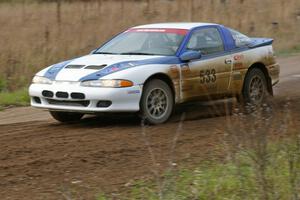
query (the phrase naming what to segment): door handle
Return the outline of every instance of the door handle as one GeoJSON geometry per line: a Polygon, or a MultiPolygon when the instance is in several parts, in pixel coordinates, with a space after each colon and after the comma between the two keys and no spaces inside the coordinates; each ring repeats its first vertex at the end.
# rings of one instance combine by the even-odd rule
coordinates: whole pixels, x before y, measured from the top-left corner
{"type": "Polygon", "coordinates": [[[225,59],[225,64],[232,64],[232,59],[225,59]]]}

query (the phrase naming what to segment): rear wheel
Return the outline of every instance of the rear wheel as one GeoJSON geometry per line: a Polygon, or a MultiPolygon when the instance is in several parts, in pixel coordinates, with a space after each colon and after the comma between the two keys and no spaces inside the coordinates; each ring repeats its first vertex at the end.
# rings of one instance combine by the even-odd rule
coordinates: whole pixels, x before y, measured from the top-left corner
{"type": "Polygon", "coordinates": [[[261,70],[257,68],[252,68],[248,73],[245,79],[241,99],[244,104],[249,104],[254,106],[258,106],[262,104],[266,100],[268,96],[267,83],[266,78],[264,74],[261,70]]]}
{"type": "Polygon", "coordinates": [[[150,123],[151,124],[160,124],[165,122],[168,120],[172,113],[174,105],[174,100],[172,91],[168,84],[161,80],[157,79],[154,79],[150,81],[144,86],[143,94],[141,100],[141,110],[142,118],[146,120],[146,122],[150,123]]]}
{"type": "Polygon", "coordinates": [[[69,122],[79,121],[83,116],[85,114],[79,113],[66,112],[54,111],[50,111],[51,116],[56,120],[60,122],[66,123],[69,122]]]}

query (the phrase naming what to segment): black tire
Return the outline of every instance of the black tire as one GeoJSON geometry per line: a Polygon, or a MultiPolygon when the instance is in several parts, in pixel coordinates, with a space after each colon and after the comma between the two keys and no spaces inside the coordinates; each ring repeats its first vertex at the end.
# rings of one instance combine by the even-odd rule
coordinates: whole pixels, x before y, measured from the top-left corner
{"type": "Polygon", "coordinates": [[[261,70],[257,68],[253,68],[248,72],[245,78],[241,98],[240,96],[240,101],[245,105],[259,106],[263,104],[266,100],[269,95],[268,94],[267,83],[266,78],[264,74],[261,70]]]}
{"type": "Polygon", "coordinates": [[[170,117],[172,113],[174,105],[174,97],[171,89],[167,83],[161,80],[157,79],[152,79],[154,80],[149,81],[144,87],[142,96],[140,104],[141,109],[141,113],[142,119],[143,119],[148,123],[154,125],[163,123],[167,121],[170,117]]]}
{"type": "Polygon", "coordinates": [[[78,121],[85,115],[81,113],[64,112],[56,111],[50,111],[51,116],[56,120],[60,122],[65,123],[71,122],[78,121]]]}

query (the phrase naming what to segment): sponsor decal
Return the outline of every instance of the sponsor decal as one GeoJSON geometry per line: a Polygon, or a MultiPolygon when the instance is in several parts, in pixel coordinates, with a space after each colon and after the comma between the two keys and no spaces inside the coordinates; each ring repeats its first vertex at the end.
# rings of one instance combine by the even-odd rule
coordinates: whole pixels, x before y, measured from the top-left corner
{"type": "Polygon", "coordinates": [[[244,55],[240,54],[236,55],[235,54],[234,59],[235,61],[239,61],[244,59],[244,55]]]}
{"type": "Polygon", "coordinates": [[[234,63],[234,70],[243,69],[244,68],[244,64],[241,62],[236,62],[238,63],[234,63]]]}
{"type": "Polygon", "coordinates": [[[189,65],[188,64],[184,64],[182,65],[181,66],[182,72],[190,72],[191,71],[189,65]]]}
{"type": "Polygon", "coordinates": [[[140,94],[140,90],[130,90],[126,93],[131,94],[140,94]]]}
{"type": "Polygon", "coordinates": [[[173,79],[175,79],[179,77],[179,72],[177,66],[178,65],[173,65],[171,66],[170,67],[170,74],[173,79]]]}
{"type": "Polygon", "coordinates": [[[118,66],[113,66],[110,68],[110,72],[116,71],[120,69],[119,68],[118,66]]]}
{"type": "Polygon", "coordinates": [[[177,66],[176,65],[172,65],[170,68],[171,72],[173,73],[177,73],[178,71],[177,66]]]}
{"type": "Polygon", "coordinates": [[[149,32],[164,33],[171,33],[181,35],[185,35],[189,32],[188,31],[187,29],[180,29],[164,28],[133,28],[135,29],[130,29],[126,32],[146,32],[151,33],[149,32]]]}
{"type": "Polygon", "coordinates": [[[181,69],[183,77],[187,77],[191,75],[191,70],[188,64],[183,64],[182,66],[181,64],[181,69]]]}

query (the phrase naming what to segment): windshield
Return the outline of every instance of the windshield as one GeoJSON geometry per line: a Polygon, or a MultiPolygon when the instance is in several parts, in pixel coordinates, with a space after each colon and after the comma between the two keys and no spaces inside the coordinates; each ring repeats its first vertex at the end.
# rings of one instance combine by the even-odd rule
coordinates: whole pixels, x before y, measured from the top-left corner
{"type": "Polygon", "coordinates": [[[187,32],[187,30],[183,29],[130,29],[110,41],[102,47],[95,52],[95,54],[109,54],[132,55],[161,55],[170,56],[175,55],[187,32]]]}

